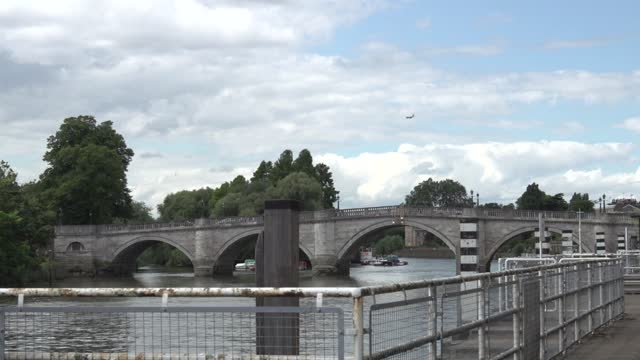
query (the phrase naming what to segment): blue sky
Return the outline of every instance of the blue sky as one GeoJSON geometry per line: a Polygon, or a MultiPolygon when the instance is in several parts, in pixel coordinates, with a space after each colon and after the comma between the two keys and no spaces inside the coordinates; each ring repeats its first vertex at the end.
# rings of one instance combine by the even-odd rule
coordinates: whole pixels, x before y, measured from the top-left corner
{"type": "Polygon", "coordinates": [[[592,1],[367,1],[357,0],[288,2],[184,0],[96,1],[27,2],[8,0],[0,3],[0,156],[18,171],[23,182],[35,178],[47,166],[41,160],[47,140],[65,117],[92,113],[99,121],[112,120],[136,154],[128,175],[134,197],[155,206],[170,192],[207,186],[215,187],[239,174],[249,176],[261,159],[275,159],[283,149],[310,149],[316,160],[330,164],[345,207],[398,204],[414,185],[429,177],[455,179],[483,194],[483,201],[513,202],[529,183],[536,180],[546,192],[606,194],[611,198],[640,193],[640,173],[635,140],[640,133],[640,3],[633,1],[598,2],[592,1]]]}

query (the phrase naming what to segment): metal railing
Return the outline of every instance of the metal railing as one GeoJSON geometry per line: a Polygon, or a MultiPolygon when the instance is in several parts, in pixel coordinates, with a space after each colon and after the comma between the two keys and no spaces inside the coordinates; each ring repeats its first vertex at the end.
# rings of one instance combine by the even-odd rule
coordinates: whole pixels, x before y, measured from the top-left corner
{"type": "MultiPolygon", "coordinates": [[[[0,353],[6,358],[21,359],[56,351],[56,342],[62,342],[61,348],[86,355],[89,344],[103,338],[117,344],[113,348],[101,347],[98,351],[109,354],[120,353],[134,354],[140,358],[168,358],[170,353],[179,358],[249,358],[257,356],[255,314],[263,310],[251,306],[251,298],[263,296],[300,297],[300,307],[289,308],[300,320],[298,354],[286,357],[377,359],[398,357],[428,359],[549,359],[564,352],[583,337],[620,316],[624,310],[623,277],[623,260],[616,258],[578,261],[574,263],[539,266],[498,272],[357,288],[215,288],[82,289],[0,289],[0,296],[18,296],[20,303],[24,297],[88,297],[96,301],[101,297],[164,296],[164,305],[118,308],[107,307],[22,305],[0,308],[0,353]],[[210,297],[207,307],[188,306],[176,307],[166,305],[167,294],[173,297],[210,297]],[[250,298],[236,300],[233,308],[213,305],[218,297],[250,298]],[[238,307],[243,300],[248,307],[238,307]]],[[[282,307],[268,311],[284,314],[282,307]]]]}

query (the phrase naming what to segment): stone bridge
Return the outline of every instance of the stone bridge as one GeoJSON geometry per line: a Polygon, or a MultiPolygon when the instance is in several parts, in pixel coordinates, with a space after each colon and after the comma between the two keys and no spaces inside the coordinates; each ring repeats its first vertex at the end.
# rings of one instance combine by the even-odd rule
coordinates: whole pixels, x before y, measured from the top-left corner
{"type": "MultiPolygon", "coordinates": [[[[537,231],[539,211],[472,208],[432,208],[393,206],[300,212],[300,250],[311,262],[315,273],[330,273],[349,274],[349,260],[368,239],[391,227],[404,227],[430,233],[445,243],[457,258],[457,272],[488,271],[490,262],[500,246],[521,235],[537,231]]],[[[180,250],[191,260],[196,276],[210,276],[214,274],[230,274],[240,250],[256,239],[262,230],[263,218],[259,216],[215,219],[198,219],[188,222],[112,225],[57,225],[54,245],[57,277],[65,277],[75,273],[93,274],[107,272],[119,274],[134,272],[136,258],[148,247],[158,242],[166,243],[180,250]]],[[[626,230],[633,248],[637,248],[637,223],[627,215],[617,214],[583,213],[581,217],[581,234],[583,252],[616,252],[626,230]]],[[[551,234],[562,234],[564,246],[578,243],[578,218],[575,212],[547,212],[542,212],[547,230],[551,234]]],[[[543,252],[550,246],[543,244],[543,252]]]]}

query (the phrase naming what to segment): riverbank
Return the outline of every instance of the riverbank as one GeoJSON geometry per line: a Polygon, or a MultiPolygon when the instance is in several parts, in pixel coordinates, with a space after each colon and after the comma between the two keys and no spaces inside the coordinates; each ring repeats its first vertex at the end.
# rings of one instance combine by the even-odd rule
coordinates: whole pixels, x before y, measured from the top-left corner
{"type": "Polygon", "coordinates": [[[395,253],[400,257],[409,258],[424,258],[447,259],[451,259],[455,258],[455,254],[451,250],[447,248],[437,248],[415,247],[407,247],[400,250],[395,253]]]}

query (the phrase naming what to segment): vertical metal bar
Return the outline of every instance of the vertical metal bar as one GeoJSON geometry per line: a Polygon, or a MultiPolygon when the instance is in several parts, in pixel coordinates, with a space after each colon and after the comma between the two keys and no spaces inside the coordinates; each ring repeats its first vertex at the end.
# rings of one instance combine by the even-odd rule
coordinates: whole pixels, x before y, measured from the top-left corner
{"type": "Polygon", "coordinates": [[[580,322],[578,321],[579,311],[579,294],[583,291],[578,289],[581,289],[582,287],[580,283],[580,276],[581,272],[579,270],[579,266],[575,264],[574,268],[576,279],[576,290],[577,290],[574,294],[574,344],[579,340],[579,336],[580,322]]]}
{"type": "Polygon", "coordinates": [[[520,347],[520,318],[523,310],[520,304],[520,295],[519,286],[521,286],[521,281],[517,281],[517,275],[513,275],[513,279],[514,283],[512,291],[512,304],[513,308],[518,310],[513,314],[513,345],[514,349],[518,349],[514,352],[513,360],[519,360],[521,350],[518,350],[520,347]]]}
{"type": "Polygon", "coordinates": [[[353,297],[353,312],[354,340],[354,360],[360,360],[363,358],[364,336],[363,309],[364,301],[363,296],[353,297]]]}
{"type": "Polygon", "coordinates": [[[545,354],[546,350],[546,345],[545,326],[545,306],[546,304],[545,299],[546,277],[546,271],[540,271],[540,278],[541,284],[539,288],[540,300],[539,312],[540,322],[540,343],[539,341],[540,356],[539,354],[541,360],[545,360],[546,358],[545,354]]]}
{"type": "Polygon", "coordinates": [[[0,360],[4,360],[5,358],[5,314],[4,310],[0,309],[0,360]]]}
{"type": "Polygon", "coordinates": [[[599,304],[600,322],[599,326],[605,325],[604,324],[604,318],[605,312],[603,307],[604,301],[604,293],[603,274],[603,270],[602,266],[598,266],[599,280],[599,304]]]}
{"type": "MultiPolygon", "coordinates": [[[[427,288],[427,292],[428,296],[432,298],[432,305],[429,309],[428,315],[429,323],[429,335],[435,335],[437,332],[437,292],[435,286],[431,286],[427,288]]],[[[428,360],[437,360],[437,353],[436,355],[437,347],[436,345],[437,341],[436,339],[429,344],[429,355],[428,360]]]]}
{"type": "Polygon", "coordinates": [[[593,310],[593,267],[591,264],[587,264],[587,268],[589,269],[588,273],[587,282],[587,294],[588,292],[587,301],[587,311],[589,311],[589,316],[587,316],[588,324],[587,333],[591,333],[593,330],[593,312],[590,310],[593,310]]]}
{"type": "Polygon", "coordinates": [[[557,270],[561,274],[558,278],[559,286],[559,291],[561,291],[562,296],[558,300],[558,323],[562,326],[558,332],[559,350],[560,353],[564,353],[565,349],[565,344],[566,326],[565,322],[566,318],[565,316],[566,292],[566,267],[562,267],[557,270]]]}
{"type": "Polygon", "coordinates": [[[344,313],[341,311],[339,311],[338,314],[338,360],[344,360],[345,345],[344,344],[344,313]]]}
{"type": "MultiPolygon", "coordinates": [[[[481,321],[485,319],[485,293],[486,281],[483,279],[478,280],[480,291],[477,295],[478,317],[478,321],[481,321]]],[[[485,360],[485,324],[481,324],[478,329],[478,359],[485,360]]]]}

